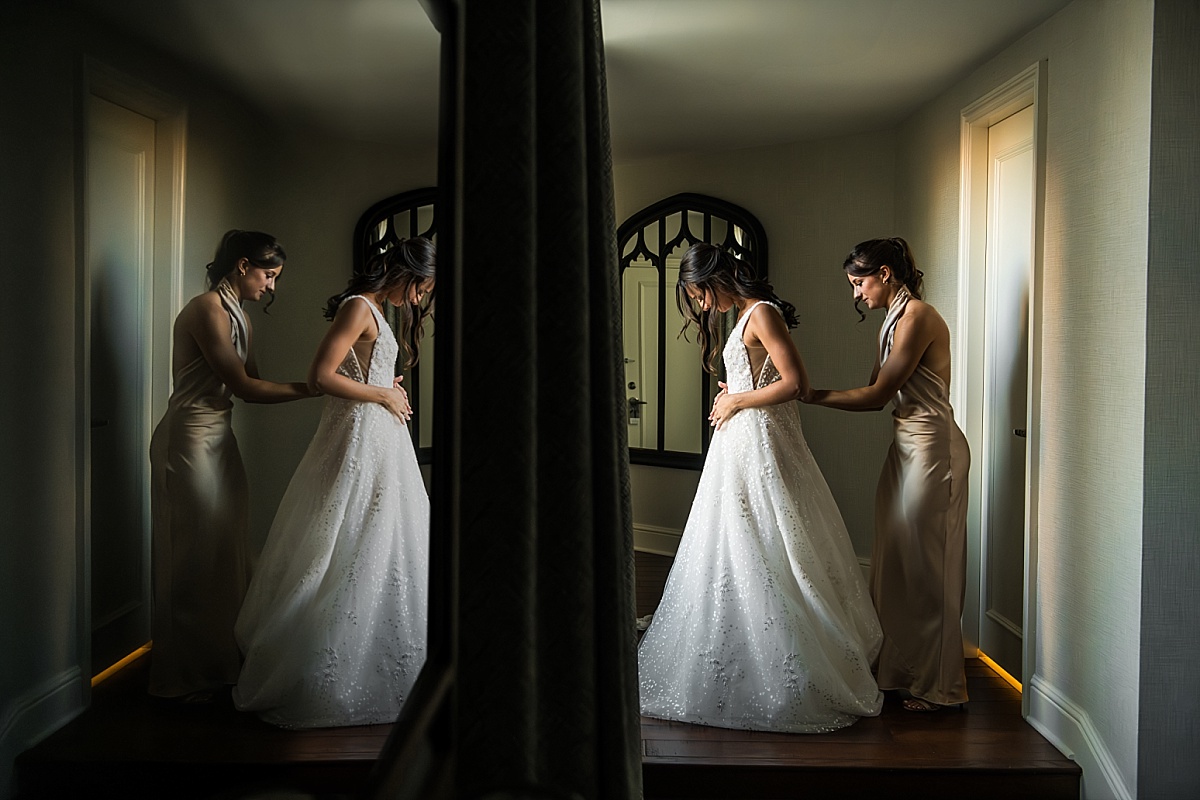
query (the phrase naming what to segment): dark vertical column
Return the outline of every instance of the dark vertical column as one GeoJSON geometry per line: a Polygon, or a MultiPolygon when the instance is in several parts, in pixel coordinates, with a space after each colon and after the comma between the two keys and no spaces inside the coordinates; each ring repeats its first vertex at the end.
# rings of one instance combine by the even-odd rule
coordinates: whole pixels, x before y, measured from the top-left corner
{"type": "Polygon", "coordinates": [[[1194,797],[1200,788],[1200,725],[1200,696],[1194,681],[1195,666],[1200,660],[1200,637],[1194,631],[1200,605],[1200,430],[1194,411],[1200,392],[1200,320],[1190,300],[1200,295],[1200,224],[1200,111],[1196,103],[1200,90],[1200,5],[1194,0],[1157,0],[1154,5],[1151,120],[1149,238],[1147,267],[1144,474],[1137,793],[1140,798],[1194,797]]]}
{"type": "MultiPolygon", "coordinates": [[[[516,2],[453,3],[454,25],[442,35],[455,37],[452,143],[441,140],[455,162],[443,190],[452,193],[453,218],[440,225],[438,336],[451,327],[453,344],[438,343],[439,384],[433,482],[435,539],[445,533],[456,548],[449,624],[457,633],[451,670],[454,796],[473,797],[506,789],[595,798],[636,797],[641,793],[632,581],[632,543],[620,338],[620,313],[605,79],[598,1],[516,2]]],[[[431,626],[447,615],[431,608],[431,626]]],[[[433,564],[435,579],[446,567],[433,564]]]]}

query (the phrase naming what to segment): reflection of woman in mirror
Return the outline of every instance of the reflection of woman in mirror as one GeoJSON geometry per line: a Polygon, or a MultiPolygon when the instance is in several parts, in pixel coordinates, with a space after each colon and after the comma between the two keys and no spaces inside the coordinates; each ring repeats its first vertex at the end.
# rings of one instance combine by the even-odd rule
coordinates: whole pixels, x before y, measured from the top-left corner
{"type": "Polygon", "coordinates": [[[970,456],[966,439],[956,424],[949,401],[950,373],[950,337],[947,325],[935,309],[921,299],[922,273],[917,269],[910,248],[902,238],[870,240],[857,245],[844,263],[857,308],[860,301],[870,309],[887,309],[869,385],[841,391],[815,390],[807,400],[830,407],[853,411],[873,411],[893,402],[894,439],[879,479],[876,500],[876,534],[871,563],[871,592],[885,634],[876,675],[881,689],[899,689],[906,697],[903,706],[910,711],[931,711],[967,700],[960,620],[965,596],[967,476],[970,456]]]}
{"type": "Polygon", "coordinates": [[[247,556],[247,480],[231,425],[232,396],[254,403],[279,403],[312,395],[304,382],[277,383],[260,379],[251,350],[252,330],[241,304],[271,294],[284,265],[285,253],[273,236],[259,232],[232,230],[225,234],[207,271],[210,289],[188,302],[174,321],[172,358],[174,391],[151,440],[153,583],[153,651],[149,689],[154,695],[197,702],[211,700],[215,690],[236,682],[240,660],[232,629],[250,577],[247,556]]]}
{"type": "Polygon", "coordinates": [[[686,253],[679,268],[678,303],[687,325],[697,324],[707,371],[715,372],[720,316],[734,308],[738,318],[723,349],[726,378],[709,417],[715,429],[689,517],[661,601],[638,650],[641,711],[647,716],[731,728],[811,733],[835,730],[879,713],[883,699],[869,670],[879,649],[880,629],[840,512],[804,439],[796,399],[809,390],[805,367],[788,331],[797,324],[794,307],[776,296],[768,283],[755,279],[751,267],[715,245],[697,244],[686,253]]]}
{"type": "Polygon", "coordinates": [[[406,422],[412,412],[394,374],[401,347],[408,367],[416,363],[423,320],[429,313],[435,266],[434,245],[426,238],[410,238],[377,255],[343,292],[330,299],[325,314],[333,322],[316,352],[309,373],[310,386],[328,396],[319,425],[282,498],[235,628],[246,660],[234,691],[235,706],[282,727],[303,728],[394,722],[425,658],[426,635],[429,503],[406,422]],[[399,343],[382,313],[385,301],[398,308],[403,333],[399,343]]]}

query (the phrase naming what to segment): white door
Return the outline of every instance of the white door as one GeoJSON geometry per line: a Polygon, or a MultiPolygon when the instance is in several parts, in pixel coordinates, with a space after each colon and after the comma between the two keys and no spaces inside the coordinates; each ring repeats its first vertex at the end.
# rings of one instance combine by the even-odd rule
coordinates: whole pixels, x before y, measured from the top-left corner
{"type": "Polygon", "coordinates": [[[92,669],[94,675],[149,640],[150,607],[149,560],[149,435],[152,423],[152,303],[155,160],[155,121],[89,94],[86,190],[87,265],[91,321],[87,348],[90,365],[91,469],[90,485],[92,669]]]}
{"type": "Polygon", "coordinates": [[[1035,167],[1034,160],[1034,109],[1030,106],[993,125],[988,129],[988,208],[986,241],[983,448],[982,458],[981,559],[981,589],[980,649],[1019,681],[1023,681],[1022,665],[1026,500],[1026,440],[1028,377],[1029,283],[1033,251],[1035,167]]]}
{"type": "Polygon", "coordinates": [[[628,443],[630,447],[655,449],[658,442],[658,410],[654,400],[657,395],[658,375],[658,332],[659,282],[657,269],[648,262],[637,261],[632,263],[624,270],[622,278],[623,308],[623,346],[624,350],[626,411],[628,426],[628,443]]]}

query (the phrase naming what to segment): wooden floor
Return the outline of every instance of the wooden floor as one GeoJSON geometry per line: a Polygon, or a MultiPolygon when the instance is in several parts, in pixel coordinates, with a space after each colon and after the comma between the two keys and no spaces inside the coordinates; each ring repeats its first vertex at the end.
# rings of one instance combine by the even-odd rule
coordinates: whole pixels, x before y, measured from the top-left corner
{"type": "Polygon", "coordinates": [[[211,705],[169,705],[146,694],[150,655],[145,655],[93,689],[93,704],[79,717],[16,760],[17,800],[40,800],[52,798],[170,798],[174,800],[231,800],[235,798],[290,797],[279,792],[298,792],[330,798],[351,796],[364,786],[393,726],[386,725],[303,731],[283,731],[235,708],[227,695],[211,705]]]}
{"type": "MultiPolygon", "coordinates": [[[[904,711],[890,697],[881,715],[828,735],[791,735],[727,730],[642,718],[643,773],[646,798],[821,798],[860,797],[874,793],[884,797],[1079,798],[1080,770],[1020,718],[1020,695],[981,662],[968,661],[969,702],[966,710],[919,714],[904,711]]],[[[326,798],[351,797],[364,787],[392,726],[285,732],[233,709],[228,700],[211,706],[166,707],[145,695],[148,657],[144,657],[96,688],[93,705],[83,715],[17,760],[18,800],[69,797],[220,799],[276,797],[285,790],[326,798]]]]}
{"type": "MultiPolygon", "coordinates": [[[[864,797],[1079,798],[1080,770],[1020,718],[1020,694],[981,662],[968,661],[968,686],[971,700],[966,710],[919,714],[904,711],[889,697],[882,714],[832,734],[792,735],[726,730],[643,718],[641,739],[646,800],[673,798],[819,798],[864,797]]],[[[283,731],[235,710],[227,697],[211,706],[164,705],[145,694],[150,656],[143,656],[95,688],[91,707],[68,725],[16,760],[17,800],[71,797],[176,798],[180,800],[238,800],[295,797],[284,792],[303,792],[305,797],[350,798],[363,789],[390,732],[391,725],[309,731],[283,731]]],[[[649,613],[657,603],[671,560],[638,554],[638,615],[649,613]]]]}
{"type": "Polygon", "coordinates": [[[671,557],[639,551],[635,551],[635,596],[636,614],[639,618],[652,613],[658,607],[673,560],[671,557]]]}

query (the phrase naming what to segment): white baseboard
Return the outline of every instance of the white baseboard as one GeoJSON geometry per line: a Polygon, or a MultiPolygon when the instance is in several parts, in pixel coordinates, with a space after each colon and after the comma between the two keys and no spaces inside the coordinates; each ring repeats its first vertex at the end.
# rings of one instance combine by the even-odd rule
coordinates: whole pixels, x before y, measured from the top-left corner
{"type": "Polygon", "coordinates": [[[1029,698],[1029,713],[1027,721],[1065,755],[1079,764],[1083,772],[1081,796],[1084,800],[1133,800],[1134,795],[1087,713],[1036,673],[1026,686],[1029,698]]]}
{"type": "Polygon", "coordinates": [[[640,551],[671,557],[675,556],[682,534],[682,530],[638,523],[634,523],[633,527],[634,537],[634,549],[640,551]]]}
{"type": "Polygon", "coordinates": [[[55,676],[12,700],[0,713],[0,798],[9,798],[15,790],[13,783],[15,759],[20,753],[38,743],[82,712],[84,708],[83,680],[80,668],[74,667],[55,676]]]}

